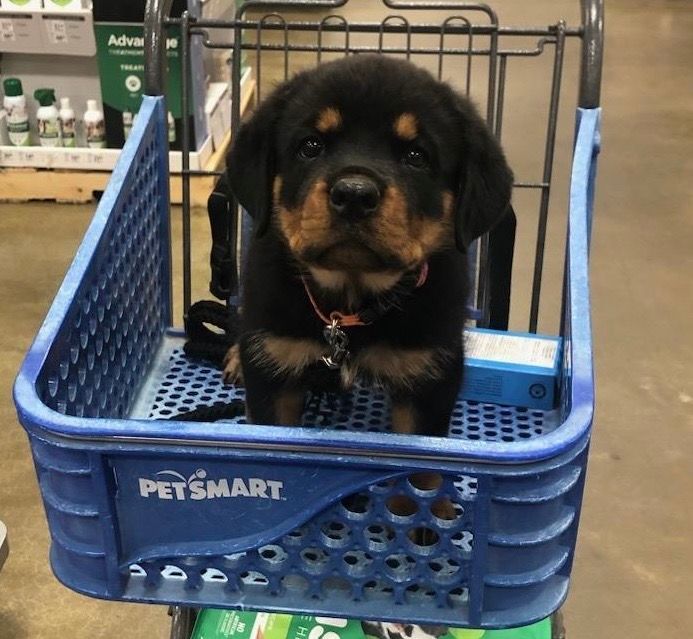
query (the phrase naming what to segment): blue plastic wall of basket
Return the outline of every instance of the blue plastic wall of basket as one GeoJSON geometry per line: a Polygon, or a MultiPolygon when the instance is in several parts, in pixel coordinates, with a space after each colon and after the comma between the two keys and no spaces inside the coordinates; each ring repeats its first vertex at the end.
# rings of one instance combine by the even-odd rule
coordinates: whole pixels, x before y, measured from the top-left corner
{"type": "Polygon", "coordinates": [[[279,429],[238,423],[192,424],[158,419],[196,397],[231,395],[204,366],[187,368],[179,353],[180,335],[171,331],[171,274],[166,119],[161,98],[147,98],[93,221],[16,381],[15,400],[21,422],[29,435],[52,538],[51,559],[54,572],[68,587],[101,598],[199,606],[238,607],[477,627],[503,627],[525,624],[549,615],[566,597],[577,531],[593,406],[593,389],[588,277],[588,254],[600,111],[579,110],[571,187],[561,406],[555,412],[532,414],[517,409],[459,403],[448,439],[405,436],[379,432],[378,423],[387,421],[387,400],[360,390],[335,428],[324,428],[324,411],[318,404],[304,427],[279,429]]]}

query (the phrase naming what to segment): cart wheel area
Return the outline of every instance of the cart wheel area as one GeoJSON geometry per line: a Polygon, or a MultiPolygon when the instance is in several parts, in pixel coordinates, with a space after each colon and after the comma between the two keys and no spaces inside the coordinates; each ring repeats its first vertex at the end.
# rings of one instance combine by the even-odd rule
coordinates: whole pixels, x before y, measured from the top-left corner
{"type": "Polygon", "coordinates": [[[0,520],[0,571],[1,571],[9,553],[9,545],[7,539],[7,528],[5,524],[0,520]]]}
{"type": "Polygon", "coordinates": [[[192,608],[176,606],[170,606],[168,612],[171,619],[171,626],[170,639],[189,639],[192,635],[197,617],[197,610],[192,608]]]}
{"type": "Polygon", "coordinates": [[[564,620],[562,610],[558,610],[552,617],[552,639],[566,639],[566,630],[564,624],[564,620]]]}

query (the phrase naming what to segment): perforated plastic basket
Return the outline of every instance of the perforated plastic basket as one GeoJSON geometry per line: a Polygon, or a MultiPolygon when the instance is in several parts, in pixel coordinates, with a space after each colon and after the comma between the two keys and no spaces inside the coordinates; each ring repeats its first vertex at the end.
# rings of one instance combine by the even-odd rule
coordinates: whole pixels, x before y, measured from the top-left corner
{"type": "Polygon", "coordinates": [[[527,623],[548,616],[565,599],[575,546],[593,404],[587,269],[592,186],[598,141],[599,109],[580,110],[572,179],[564,323],[566,328],[560,408],[549,412],[459,402],[453,418],[450,438],[428,438],[384,433],[389,411],[385,396],[362,388],[338,406],[313,405],[302,428],[256,427],[239,423],[186,423],[161,420],[188,405],[235,397],[242,391],[222,386],[217,373],[183,358],[181,335],[171,330],[166,119],[162,98],[145,98],[134,129],[96,215],[16,381],[15,396],[19,417],[29,436],[52,537],[51,560],[54,572],[65,585],[90,595],[111,599],[204,606],[249,608],[478,627],[500,627],[527,623]],[[438,486],[419,480],[423,470],[437,474],[438,486]]]}

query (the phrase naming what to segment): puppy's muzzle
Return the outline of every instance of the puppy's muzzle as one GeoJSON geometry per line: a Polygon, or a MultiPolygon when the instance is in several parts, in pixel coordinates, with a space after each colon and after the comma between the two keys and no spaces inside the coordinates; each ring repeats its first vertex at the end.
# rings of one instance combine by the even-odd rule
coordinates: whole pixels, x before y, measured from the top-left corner
{"type": "Polygon", "coordinates": [[[377,212],[381,198],[381,194],[377,184],[370,177],[359,175],[352,175],[339,178],[331,187],[329,195],[329,204],[333,213],[346,220],[357,221],[373,216],[377,212]]]}

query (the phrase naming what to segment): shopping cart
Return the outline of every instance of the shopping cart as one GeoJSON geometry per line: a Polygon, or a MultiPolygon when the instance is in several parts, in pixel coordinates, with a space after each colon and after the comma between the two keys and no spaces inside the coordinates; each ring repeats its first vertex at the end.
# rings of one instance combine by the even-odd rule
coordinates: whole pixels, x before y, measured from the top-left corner
{"type": "MultiPolygon", "coordinates": [[[[383,0],[384,19],[347,19],[348,0],[245,1],[232,21],[168,17],[169,0],[149,0],[146,20],[147,96],[92,223],[17,378],[14,401],[29,437],[52,538],[50,557],[54,573],[69,588],[100,598],[174,605],[176,634],[189,626],[193,607],[229,607],[481,628],[499,628],[531,623],[557,611],[567,595],[583,491],[594,398],[589,309],[588,260],[600,114],[599,104],[603,0],[582,0],[582,24],[515,28],[502,25],[491,7],[478,3],[383,0]],[[516,192],[535,191],[538,202],[536,249],[531,267],[530,332],[537,329],[565,50],[570,39],[582,39],[582,57],[561,300],[555,299],[564,344],[558,404],[552,411],[458,401],[448,439],[387,434],[388,402],[377,390],[361,388],[329,414],[306,415],[305,426],[278,429],[235,422],[193,424],[168,418],[198,405],[241,398],[243,389],[223,386],[218,372],[183,355],[183,332],[173,327],[172,258],[168,180],[167,111],[164,98],[165,26],[182,30],[183,113],[190,109],[190,42],[199,38],[207,48],[232,48],[233,128],[239,124],[242,65],[252,63],[261,98],[269,81],[332,57],[369,51],[405,56],[458,83],[485,105],[487,121],[498,136],[505,136],[506,90],[514,63],[535,61],[548,91],[545,109],[531,108],[524,121],[541,121],[541,179],[517,182],[516,192]],[[437,9],[443,18],[435,24],[416,22],[418,9],[437,9]],[[454,503],[455,516],[446,520],[435,515],[437,502],[454,503]],[[416,481],[421,472],[438,476],[438,486],[416,481]],[[387,507],[397,495],[399,508],[387,507]]],[[[191,303],[190,130],[183,130],[183,309],[191,303]]],[[[476,316],[481,324],[490,320],[489,290],[495,285],[488,266],[488,240],[477,247],[476,316]]],[[[240,210],[229,228],[228,242],[240,264],[249,220],[240,210]]],[[[231,304],[238,286],[230,282],[231,304]]]]}

